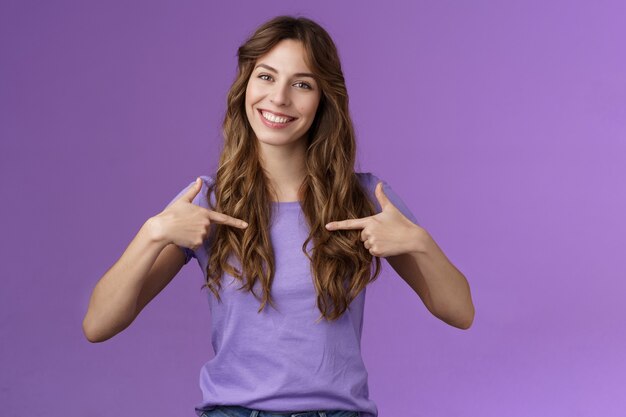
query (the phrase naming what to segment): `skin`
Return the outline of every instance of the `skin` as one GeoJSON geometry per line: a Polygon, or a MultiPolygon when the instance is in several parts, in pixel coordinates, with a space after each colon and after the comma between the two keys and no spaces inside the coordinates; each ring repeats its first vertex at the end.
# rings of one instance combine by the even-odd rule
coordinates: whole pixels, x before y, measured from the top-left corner
{"type": "Polygon", "coordinates": [[[194,248],[200,246],[207,236],[212,222],[244,229],[248,224],[239,219],[198,206],[191,203],[201,189],[201,182],[198,178],[194,185],[160,213],[147,219],[121,256],[106,272],[97,283],[90,298],[88,309],[82,324],[84,334],[90,342],[103,342],[121,332],[131,324],[143,309],[177,274],[183,266],[185,257],[179,246],[194,248]]]}
{"type": "MultiPolygon", "coordinates": [[[[300,41],[286,39],[280,42],[269,52],[258,59],[247,85],[245,105],[247,117],[260,145],[262,163],[278,196],[278,201],[299,201],[297,191],[304,178],[305,139],[308,130],[314,119],[321,95],[319,88],[313,77],[302,77],[294,74],[312,72],[304,61],[305,51],[300,41]],[[293,116],[299,118],[285,129],[273,129],[263,125],[258,112],[260,108],[293,116]],[[258,65],[268,65],[273,70],[258,65]]],[[[382,183],[376,186],[376,196],[383,209],[380,214],[360,219],[351,219],[332,222],[328,225],[328,230],[361,229],[361,240],[372,255],[385,258],[394,269],[417,294],[431,313],[448,324],[461,329],[468,329],[473,322],[474,310],[469,286],[465,277],[447,258],[445,254],[426,230],[408,219],[387,199],[382,190],[382,183]]]]}
{"type": "Polygon", "coordinates": [[[245,107],[248,120],[260,145],[260,156],[262,165],[267,172],[271,182],[278,195],[278,201],[299,201],[297,191],[305,176],[304,166],[306,147],[306,135],[314,119],[322,94],[314,77],[298,76],[294,74],[314,72],[304,62],[305,50],[301,42],[285,38],[256,61],[254,69],[248,81],[245,99],[245,107]],[[263,109],[289,115],[298,118],[283,129],[273,129],[263,124],[258,109],[263,109]],[[264,66],[270,66],[272,70],[264,66]]]}
{"type": "Polygon", "coordinates": [[[410,221],[388,198],[383,191],[381,181],[376,185],[375,194],[382,209],[381,213],[363,218],[334,221],[327,224],[326,228],[333,231],[354,229],[361,230],[361,240],[372,255],[386,258],[389,263],[422,300],[429,311],[435,316],[450,325],[462,329],[469,329],[473,322],[475,312],[468,283],[465,277],[448,259],[445,254],[426,230],[410,221]]]}
{"type": "MultiPolygon", "coordinates": [[[[83,331],[90,342],[101,342],[109,339],[129,326],[149,302],[177,275],[184,263],[184,254],[178,246],[197,248],[206,238],[212,222],[239,228],[248,227],[243,220],[197,206],[192,202],[202,187],[199,178],[190,189],[161,212],[146,221],[118,260],[109,268],[96,285],[90,299],[88,310],[83,321],[83,331]]],[[[304,50],[300,42],[284,40],[256,62],[275,69],[256,67],[249,80],[246,95],[246,114],[260,146],[262,162],[278,195],[278,201],[298,201],[297,191],[304,178],[304,165],[306,134],[314,119],[321,95],[314,78],[294,75],[311,72],[304,61],[304,50]],[[298,119],[289,126],[279,131],[264,126],[256,109],[260,108],[291,115],[298,119]]],[[[463,329],[469,328],[473,322],[474,310],[468,283],[464,276],[449,260],[426,230],[407,219],[385,196],[380,182],[376,188],[376,196],[382,208],[381,213],[361,219],[345,219],[327,224],[329,230],[360,229],[363,245],[375,256],[384,257],[394,269],[418,295],[432,314],[451,325],[463,329]]]]}

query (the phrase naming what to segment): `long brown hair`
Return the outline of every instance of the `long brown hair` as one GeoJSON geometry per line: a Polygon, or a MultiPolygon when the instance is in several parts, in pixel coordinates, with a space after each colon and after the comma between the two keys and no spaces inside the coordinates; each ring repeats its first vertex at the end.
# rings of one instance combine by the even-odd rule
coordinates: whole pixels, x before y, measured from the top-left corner
{"type": "Polygon", "coordinates": [[[210,208],[248,222],[248,228],[242,229],[216,224],[207,267],[207,280],[203,287],[208,287],[219,299],[220,280],[224,271],[244,283],[239,289],[249,291],[261,302],[260,313],[267,303],[276,308],[270,292],[275,270],[274,252],[271,244],[269,228],[273,210],[270,197],[273,192],[260,162],[257,140],[246,116],[245,105],[246,86],[257,59],[268,52],[283,39],[300,40],[305,50],[305,61],[315,76],[322,94],[314,120],[308,132],[306,155],[306,177],[299,190],[300,204],[310,232],[301,249],[310,261],[317,297],[316,304],[322,314],[318,319],[337,320],[367,284],[376,279],[380,271],[380,259],[371,255],[360,239],[360,230],[327,231],[325,224],[331,221],[363,217],[375,214],[375,207],[362,187],[354,170],[356,147],[355,135],[349,112],[347,91],[336,46],[327,32],[320,25],[305,17],[278,16],[261,25],[238,49],[238,70],[236,78],[228,93],[227,108],[222,127],[224,143],[214,181],[208,189],[207,197],[210,208]],[[241,271],[229,264],[228,259],[234,253],[241,265],[241,271]],[[252,290],[258,278],[263,289],[262,299],[252,290]],[[307,253],[307,244],[313,242],[311,254],[307,253]],[[210,200],[215,191],[215,206],[210,200]],[[376,267],[372,276],[372,261],[376,267]]]}

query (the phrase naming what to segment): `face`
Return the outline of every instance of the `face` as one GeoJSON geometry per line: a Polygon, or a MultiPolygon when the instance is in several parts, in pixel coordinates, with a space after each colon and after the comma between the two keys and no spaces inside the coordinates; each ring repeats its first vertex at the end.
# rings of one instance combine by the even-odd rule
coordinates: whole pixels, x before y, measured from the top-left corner
{"type": "Polygon", "coordinates": [[[293,145],[306,138],[306,134],[314,119],[321,95],[318,85],[310,69],[304,62],[305,51],[301,42],[289,39],[285,39],[278,43],[266,54],[257,60],[247,85],[245,101],[246,115],[257,138],[261,142],[261,146],[267,145],[272,146],[293,145]]]}

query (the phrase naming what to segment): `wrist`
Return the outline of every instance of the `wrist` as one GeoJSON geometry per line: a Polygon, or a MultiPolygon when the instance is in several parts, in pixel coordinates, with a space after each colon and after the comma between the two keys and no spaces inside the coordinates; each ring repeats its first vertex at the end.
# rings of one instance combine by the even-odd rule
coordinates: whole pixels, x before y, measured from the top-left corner
{"type": "Polygon", "coordinates": [[[168,241],[165,225],[162,218],[158,215],[155,216],[151,217],[147,220],[142,227],[144,228],[149,239],[154,243],[159,243],[165,246],[172,242],[168,241]]]}
{"type": "Polygon", "coordinates": [[[410,246],[409,252],[416,254],[421,254],[426,253],[428,249],[429,243],[432,239],[427,231],[423,228],[419,226],[415,225],[411,233],[410,246]]]}

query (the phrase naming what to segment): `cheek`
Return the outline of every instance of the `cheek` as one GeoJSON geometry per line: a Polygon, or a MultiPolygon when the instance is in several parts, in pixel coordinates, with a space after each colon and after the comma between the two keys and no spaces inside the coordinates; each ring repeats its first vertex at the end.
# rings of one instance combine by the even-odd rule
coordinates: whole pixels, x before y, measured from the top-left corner
{"type": "Polygon", "coordinates": [[[320,101],[320,96],[318,95],[314,98],[316,99],[311,100],[308,105],[309,111],[312,115],[315,115],[318,109],[320,101]]]}
{"type": "Polygon", "coordinates": [[[254,95],[253,91],[249,86],[246,90],[245,95],[245,99],[246,107],[252,103],[254,95]]]}
{"type": "Polygon", "coordinates": [[[250,122],[251,124],[254,119],[254,115],[255,109],[254,111],[253,107],[257,101],[255,98],[254,91],[249,89],[247,89],[245,95],[245,112],[249,122],[250,122]]]}
{"type": "Polygon", "coordinates": [[[246,98],[246,103],[254,103],[259,95],[259,88],[252,82],[251,82],[247,84],[245,96],[246,98]]]}
{"type": "Polygon", "coordinates": [[[310,117],[314,116],[317,110],[317,102],[308,102],[306,103],[302,103],[302,105],[298,107],[298,109],[301,114],[306,114],[310,117]]]}
{"type": "Polygon", "coordinates": [[[253,115],[254,111],[253,106],[257,104],[259,101],[258,95],[256,94],[254,89],[247,89],[245,95],[245,110],[249,117],[253,117],[253,115]]]}

